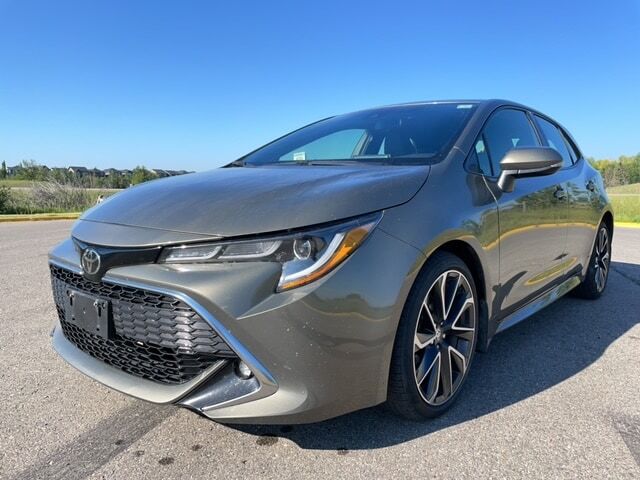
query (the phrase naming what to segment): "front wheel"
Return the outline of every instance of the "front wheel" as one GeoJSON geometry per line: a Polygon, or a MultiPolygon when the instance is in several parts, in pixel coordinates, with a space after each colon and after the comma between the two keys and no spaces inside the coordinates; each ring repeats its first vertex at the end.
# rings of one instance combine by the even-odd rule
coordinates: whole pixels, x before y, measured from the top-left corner
{"type": "Polygon", "coordinates": [[[575,294],[582,298],[591,299],[595,299],[599,298],[605,289],[608,278],[611,254],[611,234],[608,226],[603,222],[598,229],[586,276],[582,283],[575,289],[575,294]]]}
{"type": "Polygon", "coordinates": [[[422,420],[440,415],[453,404],[467,376],[474,354],[478,329],[478,303],[475,285],[469,269],[461,259],[449,253],[439,252],[429,260],[418,277],[403,312],[396,337],[389,379],[388,404],[395,413],[413,420],[422,420]]]}

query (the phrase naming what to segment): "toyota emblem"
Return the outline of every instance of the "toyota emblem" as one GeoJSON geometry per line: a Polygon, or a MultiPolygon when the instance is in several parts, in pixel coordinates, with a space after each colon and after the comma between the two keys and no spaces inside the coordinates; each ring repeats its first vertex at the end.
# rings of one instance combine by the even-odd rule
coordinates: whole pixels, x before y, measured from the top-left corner
{"type": "Polygon", "coordinates": [[[89,248],[83,251],[81,261],[82,267],[85,273],[89,275],[95,275],[100,270],[101,260],[100,255],[93,249],[89,248]]]}

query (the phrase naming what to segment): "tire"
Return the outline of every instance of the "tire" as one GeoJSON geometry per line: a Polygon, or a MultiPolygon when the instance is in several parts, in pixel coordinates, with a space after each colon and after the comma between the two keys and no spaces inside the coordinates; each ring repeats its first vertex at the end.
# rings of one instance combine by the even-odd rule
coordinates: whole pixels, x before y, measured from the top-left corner
{"type": "Polygon", "coordinates": [[[411,420],[421,421],[441,415],[454,403],[468,374],[474,355],[478,334],[479,317],[478,312],[478,297],[473,277],[467,266],[459,257],[447,252],[438,252],[429,259],[418,276],[403,310],[396,335],[390,370],[387,404],[394,413],[411,420]]]}
{"type": "Polygon", "coordinates": [[[611,255],[611,230],[604,222],[599,225],[590,259],[589,264],[585,278],[579,286],[574,289],[574,293],[577,297],[591,300],[599,298],[605,290],[608,277],[611,255]]]}

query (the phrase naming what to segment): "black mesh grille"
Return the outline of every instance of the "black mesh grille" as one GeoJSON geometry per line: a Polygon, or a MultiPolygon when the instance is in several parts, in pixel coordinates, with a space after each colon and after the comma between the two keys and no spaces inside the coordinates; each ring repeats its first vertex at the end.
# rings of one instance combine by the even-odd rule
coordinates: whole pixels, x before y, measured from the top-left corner
{"type": "Polygon", "coordinates": [[[65,337],[86,353],[128,373],[161,383],[183,383],[197,376],[222,357],[235,357],[234,353],[205,320],[179,298],[142,289],[104,282],[96,283],[87,280],[83,276],[51,264],[53,295],[65,337]],[[115,334],[114,338],[104,339],[65,321],[65,298],[68,287],[111,301],[115,334]]]}

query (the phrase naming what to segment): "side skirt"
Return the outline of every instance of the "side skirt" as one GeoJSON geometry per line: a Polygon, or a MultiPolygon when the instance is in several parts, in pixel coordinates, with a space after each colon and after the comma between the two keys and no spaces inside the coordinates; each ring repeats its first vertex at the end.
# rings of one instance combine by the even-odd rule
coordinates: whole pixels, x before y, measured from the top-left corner
{"type": "Polygon", "coordinates": [[[576,275],[569,278],[563,282],[535,299],[503,319],[498,326],[496,333],[503,331],[522,321],[563,296],[571,290],[579,285],[581,281],[580,277],[576,275]]]}

